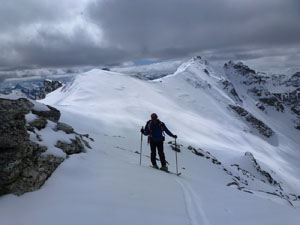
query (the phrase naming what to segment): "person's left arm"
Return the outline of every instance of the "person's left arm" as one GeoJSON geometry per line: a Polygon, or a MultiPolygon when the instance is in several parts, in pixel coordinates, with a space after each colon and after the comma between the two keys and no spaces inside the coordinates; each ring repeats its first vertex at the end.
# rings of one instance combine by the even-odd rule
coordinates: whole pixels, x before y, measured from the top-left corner
{"type": "Polygon", "coordinates": [[[174,137],[176,136],[177,137],[176,135],[172,134],[171,130],[170,132],[169,130],[163,122],[164,130],[169,136],[174,137]]]}

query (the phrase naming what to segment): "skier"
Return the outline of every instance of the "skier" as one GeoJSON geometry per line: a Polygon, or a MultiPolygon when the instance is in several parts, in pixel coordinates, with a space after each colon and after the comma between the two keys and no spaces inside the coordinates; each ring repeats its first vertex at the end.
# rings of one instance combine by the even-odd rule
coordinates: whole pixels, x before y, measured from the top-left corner
{"type": "Polygon", "coordinates": [[[152,113],[154,114],[151,114],[151,120],[148,121],[145,127],[145,129],[141,129],[142,134],[148,136],[148,143],[150,143],[151,155],[151,160],[153,167],[154,168],[158,169],[158,167],[156,163],[156,148],[157,148],[159,156],[161,163],[161,170],[168,171],[168,168],[166,164],[165,156],[163,150],[163,141],[165,141],[165,137],[163,132],[165,132],[170,136],[177,139],[177,135],[173,135],[168,129],[163,122],[160,121],[156,113],[152,113]]]}

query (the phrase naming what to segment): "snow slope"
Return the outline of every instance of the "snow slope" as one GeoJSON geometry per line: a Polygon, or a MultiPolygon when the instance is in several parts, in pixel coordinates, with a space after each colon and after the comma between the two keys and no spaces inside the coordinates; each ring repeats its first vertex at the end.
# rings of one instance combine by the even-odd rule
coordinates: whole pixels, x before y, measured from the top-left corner
{"type": "MultiPolygon", "coordinates": [[[[92,145],[93,149],[84,154],[74,155],[64,162],[40,190],[19,197],[8,195],[0,198],[0,224],[11,225],[31,225],[70,224],[74,225],[119,224],[141,224],[158,225],[162,224],[247,225],[300,225],[300,201],[279,197],[279,193],[300,195],[299,142],[296,131],[289,128],[282,114],[267,116],[254,107],[254,101],[249,97],[243,98],[244,107],[274,130],[275,136],[268,139],[259,134],[229,109],[228,104],[238,104],[223,88],[222,83],[226,76],[217,72],[205,61],[199,58],[193,58],[179,67],[174,74],[152,81],[143,81],[124,74],[99,70],[94,70],[78,75],[72,83],[49,94],[42,102],[58,108],[62,113],[61,121],[70,124],[80,133],[88,133],[96,140],[92,145]],[[142,166],[139,166],[139,150],[141,137],[139,131],[149,118],[154,111],[173,133],[177,134],[181,150],[178,154],[180,177],[150,168],[149,149],[144,136],[142,166]],[[269,184],[253,165],[252,155],[244,152],[251,152],[263,170],[268,171],[279,183],[282,189],[275,184],[269,184]],[[242,188],[236,188],[244,183],[249,182],[242,188]],[[238,170],[234,164],[243,168],[238,170]],[[243,174],[246,169],[250,174],[243,174]],[[200,153],[206,156],[201,158],[200,153]],[[240,177],[240,181],[234,177],[240,177]]],[[[166,142],[165,151],[170,170],[175,172],[175,153],[166,142]]],[[[167,142],[173,139],[167,136],[167,142]]]]}

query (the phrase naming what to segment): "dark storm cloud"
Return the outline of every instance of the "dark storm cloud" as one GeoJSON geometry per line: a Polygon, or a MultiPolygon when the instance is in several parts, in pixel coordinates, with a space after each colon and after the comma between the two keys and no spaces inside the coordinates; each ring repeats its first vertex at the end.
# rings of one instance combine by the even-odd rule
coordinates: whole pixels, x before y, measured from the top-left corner
{"type": "Polygon", "coordinates": [[[60,33],[52,33],[46,30],[40,32],[33,42],[26,43],[15,43],[12,47],[17,51],[20,56],[27,56],[20,60],[19,65],[25,66],[26,65],[31,65],[35,67],[45,67],[50,66],[55,67],[76,66],[110,64],[119,63],[125,60],[123,52],[113,47],[108,48],[104,47],[99,48],[96,44],[93,43],[88,35],[81,28],[74,31],[71,37],[68,37],[60,33]]]}
{"type": "Polygon", "coordinates": [[[244,1],[232,0],[211,0],[207,1],[195,0],[110,0],[108,1],[99,1],[91,5],[90,10],[90,15],[93,22],[103,29],[106,40],[112,45],[120,46],[127,51],[145,57],[152,57],[165,58],[180,57],[207,50],[218,50],[226,47],[230,52],[230,47],[235,48],[240,47],[240,51],[244,52],[245,46],[256,48],[270,48],[284,46],[287,48],[291,48],[300,44],[300,3],[296,0],[289,0],[285,1],[277,0],[267,0],[263,1],[259,0],[244,1]]]}
{"type": "Polygon", "coordinates": [[[200,0],[42,0],[14,0],[10,1],[2,1],[0,9],[0,70],[8,70],[18,68],[62,67],[93,65],[115,65],[127,61],[149,58],[164,59],[180,58],[200,54],[214,60],[227,59],[253,59],[268,56],[285,56],[290,57],[299,56],[300,46],[300,1],[296,0],[200,0]]]}
{"type": "Polygon", "coordinates": [[[4,81],[6,78],[3,74],[2,77],[0,74],[0,83],[4,81]]]}
{"type": "Polygon", "coordinates": [[[12,0],[8,1],[2,0],[0,10],[0,24],[1,32],[9,31],[13,31],[22,26],[37,22],[41,23],[45,22],[49,23],[50,22],[55,22],[63,17],[67,16],[67,12],[63,13],[62,11],[62,7],[58,7],[57,1],[53,1],[27,0],[26,1],[20,0],[12,0]]]}

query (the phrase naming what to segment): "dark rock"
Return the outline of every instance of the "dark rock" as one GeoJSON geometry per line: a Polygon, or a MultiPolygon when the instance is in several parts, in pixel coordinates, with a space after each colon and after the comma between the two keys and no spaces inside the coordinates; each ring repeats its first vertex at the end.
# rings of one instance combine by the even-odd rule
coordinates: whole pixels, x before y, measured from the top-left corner
{"type": "Polygon", "coordinates": [[[248,67],[249,66],[244,65],[242,62],[236,63],[232,62],[234,61],[229,61],[229,62],[224,64],[224,68],[230,68],[230,67],[234,69],[239,72],[239,73],[243,75],[250,74],[256,74],[256,72],[248,67]]]}
{"type": "MultiPolygon", "coordinates": [[[[20,195],[26,192],[33,191],[39,189],[54,171],[64,160],[64,158],[44,154],[48,148],[37,143],[30,141],[28,131],[33,132],[39,142],[41,137],[36,129],[40,130],[46,127],[47,123],[47,119],[51,120],[55,122],[59,120],[60,112],[54,108],[48,105],[49,111],[40,111],[34,110],[34,104],[26,99],[9,100],[0,98],[0,195],[9,194],[13,194],[20,195]],[[25,115],[31,112],[39,116],[28,124],[26,122],[25,115]]],[[[66,133],[74,133],[75,137],[69,144],[58,141],[57,146],[69,155],[82,152],[84,151],[84,145],[90,148],[88,141],[86,141],[82,138],[87,138],[91,139],[87,134],[83,135],[77,134],[71,126],[59,122],[56,127],[66,133]]]]}
{"type": "Polygon", "coordinates": [[[220,164],[222,163],[215,158],[212,159],[213,164],[222,165],[220,164]]]}
{"type": "Polygon", "coordinates": [[[230,186],[235,185],[236,186],[238,190],[242,190],[244,188],[240,187],[239,183],[234,181],[234,182],[229,183],[225,186],[230,186]]]}
{"type": "Polygon", "coordinates": [[[85,149],[84,146],[79,138],[76,135],[75,140],[71,138],[71,143],[66,143],[59,141],[57,142],[56,147],[62,149],[67,155],[76,154],[84,152],[85,149]]]}
{"type": "Polygon", "coordinates": [[[176,145],[177,146],[173,145],[170,145],[171,149],[177,152],[180,152],[180,147],[176,145]]]}
{"type": "Polygon", "coordinates": [[[48,93],[50,93],[63,86],[63,84],[59,81],[54,81],[47,79],[43,81],[43,87],[41,87],[38,94],[36,98],[38,99],[42,99],[45,98],[48,93]]]}
{"type": "Polygon", "coordinates": [[[25,114],[28,114],[33,106],[31,102],[26,99],[21,98],[17,100],[0,99],[0,155],[2,150],[11,149],[21,149],[25,147],[25,143],[29,136],[25,129],[25,114]]]}
{"type": "Polygon", "coordinates": [[[0,195],[12,193],[13,194],[20,195],[26,192],[38,189],[46,180],[64,159],[53,156],[45,156],[41,154],[46,151],[47,148],[29,140],[29,135],[26,130],[25,123],[26,125],[25,115],[29,113],[33,106],[33,105],[29,100],[25,99],[12,100],[4,99],[0,99],[0,195]]]}
{"type": "Polygon", "coordinates": [[[300,116],[300,105],[296,105],[292,107],[291,108],[291,109],[293,112],[299,116],[300,116]]]}
{"type": "Polygon", "coordinates": [[[83,139],[81,139],[83,143],[84,143],[87,148],[92,149],[88,141],[87,141],[82,138],[83,139]]]}
{"type": "Polygon", "coordinates": [[[230,108],[234,110],[237,114],[244,118],[247,122],[261,134],[267,137],[272,137],[270,136],[274,135],[274,131],[265,124],[260,120],[256,118],[250,113],[241,107],[239,106],[229,105],[230,108]]]}
{"type": "Polygon", "coordinates": [[[261,103],[257,102],[256,105],[260,110],[264,111],[265,109],[264,105],[261,103]]]}
{"type": "MultiPolygon", "coordinates": [[[[47,124],[47,120],[44,118],[38,118],[33,121],[28,124],[31,125],[33,127],[38,128],[36,129],[40,130],[45,128],[47,124]]],[[[32,128],[31,131],[33,131],[32,128]]]]}
{"type": "Polygon", "coordinates": [[[0,186],[0,195],[7,194],[11,193],[17,195],[21,195],[27,192],[36,190],[40,188],[48,178],[60,164],[65,159],[56,157],[52,155],[44,156],[39,155],[33,162],[31,159],[24,160],[20,162],[16,161],[12,162],[13,163],[5,168],[12,168],[9,166],[13,165],[13,173],[8,169],[5,174],[0,174],[7,179],[0,179],[0,182],[4,182],[0,186]]]}
{"type": "Polygon", "coordinates": [[[272,97],[264,98],[259,98],[259,101],[270,106],[271,106],[275,107],[277,111],[284,112],[284,107],[279,101],[276,97],[270,96],[272,97]]]}
{"type": "Polygon", "coordinates": [[[193,151],[196,155],[203,157],[204,157],[204,154],[199,151],[198,152],[195,148],[193,151]]]}
{"type": "Polygon", "coordinates": [[[58,122],[56,128],[56,130],[59,130],[63,131],[68,134],[74,133],[74,129],[69,125],[64,123],[58,122]]]}
{"type": "Polygon", "coordinates": [[[198,150],[200,151],[197,151],[197,149],[191,146],[187,146],[189,147],[187,149],[192,151],[195,155],[203,157],[206,155],[204,151],[205,150],[199,149],[198,150]]]}
{"type": "Polygon", "coordinates": [[[63,86],[63,84],[59,81],[54,81],[47,79],[45,81],[44,79],[44,83],[43,81],[45,91],[47,94],[52,92],[57,89],[63,86]]]}
{"type": "Polygon", "coordinates": [[[248,90],[248,91],[252,93],[256,96],[258,97],[262,96],[263,92],[263,89],[258,87],[254,87],[248,90]]]}
{"type": "Polygon", "coordinates": [[[274,179],[273,178],[267,171],[261,169],[260,165],[259,165],[251,152],[246,152],[245,155],[252,163],[255,168],[256,168],[257,172],[261,174],[262,176],[266,178],[269,183],[275,185],[279,186],[279,188],[281,188],[279,183],[274,179]]]}
{"type": "Polygon", "coordinates": [[[226,80],[222,81],[223,86],[224,84],[224,89],[228,91],[229,93],[233,98],[235,100],[238,102],[242,103],[243,102],[236,91],[233,85],[230,81],[226,80]]]}
{"type": "Polygon", "coordinates": [[[48,105],[47,106],[49,109],[49,111],[40,111],[32,110],[32,113],[46,119],[50,120],[54,122],[58,122],[60,118],[61,114],[60,115],[60,111],[55,108],[48,105]]]}
{"type": "Polygon", "coordinates": [[[282,85],[284,85],[288,87],[292,86],[293,87],[299,88],[300,86],[300,72],[298,72],[296,73],[290,77],[291,78],[282,83],[282,85]]]}

